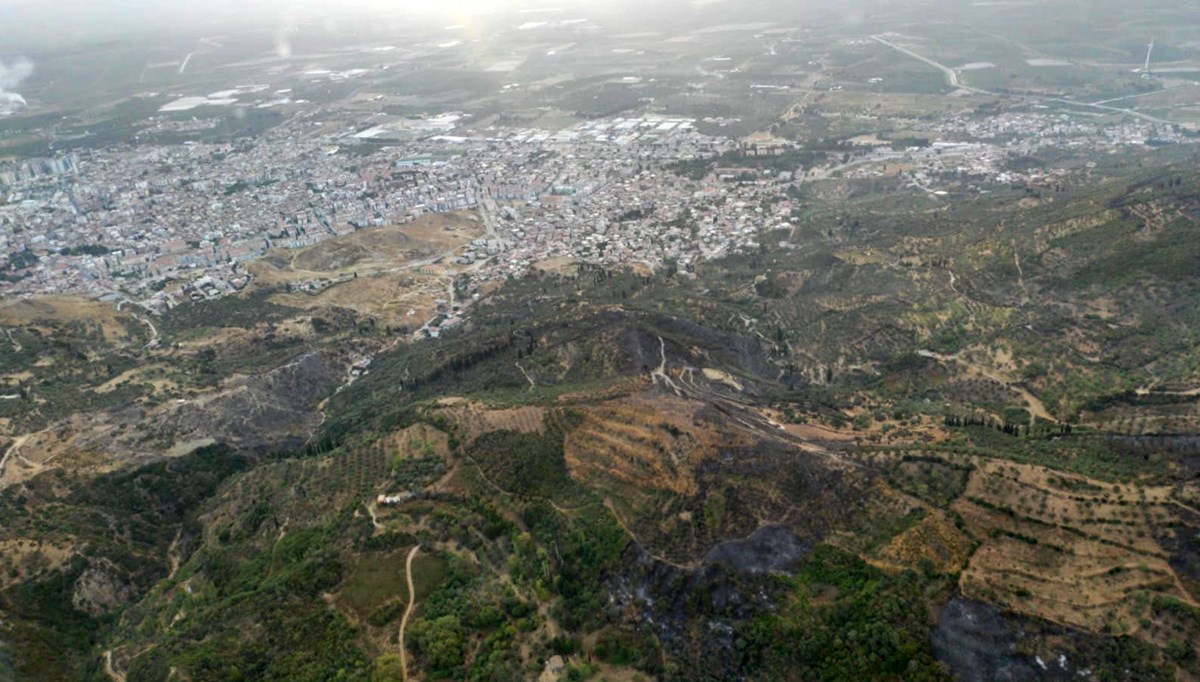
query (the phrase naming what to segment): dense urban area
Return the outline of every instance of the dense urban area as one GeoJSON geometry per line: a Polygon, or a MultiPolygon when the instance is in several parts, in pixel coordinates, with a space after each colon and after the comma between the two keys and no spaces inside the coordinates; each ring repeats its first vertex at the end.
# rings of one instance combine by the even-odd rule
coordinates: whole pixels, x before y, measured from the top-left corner
{"type": "Polygon", "coordinates": [[[408,222],[427,212],[479,210],[488,233],[443,260],[479,266],[471,270],[472,289],[487,281],[525,274],[533,264],[557,257],[604,267],[641,264],[652,270],[669,261],[686,270],[694,262],[754,249],[761,233],[787,227],[795,211],[790,189],[833,171],[850,178],[880,177],[896,167],[904,180],[936,196],[946,196],[948,182],[980,192],[1014,183],[1051,186],[1069,180],[1044,169],[1010,170],[1006,161],[1061,147],[1103,153],[1125,145],[1174,144],[1185,140],[1181,127],[1138,121],[1103,125],[1059,113],[1009,113],[913,123],[913,129],[926,133],[922,146],[898,149],[879,139],[851,140],[845,149],[778,171],[728,167],[698,180],[678,175],[675,165],[735,152],[786,157],[795,144],[784,140],[743,141],[700,134],[691,119],[658,116],[601,118],[559,130],[472,128],[461,112],[445,113],[420,120],[346,121],[301,109],[285,123],[254,139],[218,144],[139,144],[8,163],[0,169],[0,187],[8,196],[0,214],[0,268],[9,271],[2,290],[8,294],[68,292],[126,297],[158,313],[186,301],[242,290],[250,280],[243,265],[274,249],[295,249],[359,230],[408,222]],[[390,142],[366,158],[342,152],[363,140],[390,142]]]}

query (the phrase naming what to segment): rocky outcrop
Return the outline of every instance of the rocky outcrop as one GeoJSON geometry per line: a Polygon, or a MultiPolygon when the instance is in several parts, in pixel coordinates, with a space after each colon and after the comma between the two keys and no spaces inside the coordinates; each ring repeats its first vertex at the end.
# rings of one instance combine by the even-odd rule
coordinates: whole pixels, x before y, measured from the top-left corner
{"type": "Polygon", "coordinates": [[[100,617],[114,612],[128,604],[134,593],[134,588],[127,582],[117,566],[107,559],[99,559],[90,563],[77,578],[74,584],[71,599],[74,607],[94,617],[100,617]]]}

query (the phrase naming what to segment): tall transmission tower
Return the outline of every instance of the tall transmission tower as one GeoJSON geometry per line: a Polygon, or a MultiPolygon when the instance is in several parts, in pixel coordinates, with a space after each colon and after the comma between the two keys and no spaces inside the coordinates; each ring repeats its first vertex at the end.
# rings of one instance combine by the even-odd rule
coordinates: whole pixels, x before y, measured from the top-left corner
{"type": "Polygon", "coordinates": [[[1144,66],[1141,73],[1141,78],[1150,78],[1151,74],[1150,67],[1152,52],[1154,48],[1154,38],[1152,37],[1148,47],[1144,66]]]}

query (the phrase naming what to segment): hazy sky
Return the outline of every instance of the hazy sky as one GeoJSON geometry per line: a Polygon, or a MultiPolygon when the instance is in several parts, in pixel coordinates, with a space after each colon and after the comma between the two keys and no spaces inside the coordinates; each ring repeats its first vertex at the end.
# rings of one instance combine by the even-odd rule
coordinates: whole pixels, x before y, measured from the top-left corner
{"type": "Polygon", "coordinates": [[[670,21],[694,8],[726,14],[731,20],[745,21],[754,13],[760,20],[805,13],[817,7],[850,9],[907,4],[969,3],[973,0],[0,0],[0,59],[12,58],[26,47],[60,47],[82,41],[116,37],[127,38],[147,30],[195,33],[218,28],[292,25],[319,16],[356,14],[425,15],[452,23],[465,23],[469,16],[503,11],[533,11],[556,7],[571,12],[586,12],[591,19],[614,18],[632,22],[654,18],[670,21]]]}
{"type": "Polygon", "coordinates": [[[35,18],[40,21],[71,20],[80,15],[102,20],[105,25],[127,25],[162,19],[206,21],[214,17],[229,19],[243,18],[252,19],[275,15],[357,11],[363,12],[396,11],[444,14],[448,13],[489,11],[501,8],[523,8],[579,6],[599,0],[0,0],[0,11],[17,18],[35,18]]]}
{"type": "Polygon", "coordinates": [[[502,9],[582,6],[597,0],[0,0],[0,58],[15,44],[67,44],[76,40],[134,33],[148,29],[170,28],[193,31],[209,26],[239,24],[244,26],[300,20],[324,14],[369,13],[377,12],[434,14],[449,17],[502,9]]]}

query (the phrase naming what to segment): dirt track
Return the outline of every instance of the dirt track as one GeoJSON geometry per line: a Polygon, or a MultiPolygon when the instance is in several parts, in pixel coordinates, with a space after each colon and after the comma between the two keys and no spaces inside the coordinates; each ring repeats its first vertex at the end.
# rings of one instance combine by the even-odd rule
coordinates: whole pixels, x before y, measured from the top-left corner
{"type": "Polygon", "coordinates": [[[407,680],[407,659],[405,641],[405,633],[407,624],[415,604],[415,593],[412,575],[412,562],[419,549],[419,545],[413,547],[407,556],[405,569],[408,594],[408,603],[399,628],[399,639],[402,674],[402,679],[407,680]]]}

